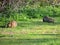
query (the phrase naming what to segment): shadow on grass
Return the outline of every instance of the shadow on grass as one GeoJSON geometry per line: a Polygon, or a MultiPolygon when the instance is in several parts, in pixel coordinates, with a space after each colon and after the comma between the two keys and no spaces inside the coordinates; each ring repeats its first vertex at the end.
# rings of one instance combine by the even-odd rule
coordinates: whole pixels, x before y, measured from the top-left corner
{"type": "Polygon", "coordinates": [[[7,28],[4,26],[0,26],[0,28],[7,28]]]}
{"type": "Polygon", "coordinates": [[[54,24],[56,25],[60,25],[60,22],[55,22],[54,24]]]}

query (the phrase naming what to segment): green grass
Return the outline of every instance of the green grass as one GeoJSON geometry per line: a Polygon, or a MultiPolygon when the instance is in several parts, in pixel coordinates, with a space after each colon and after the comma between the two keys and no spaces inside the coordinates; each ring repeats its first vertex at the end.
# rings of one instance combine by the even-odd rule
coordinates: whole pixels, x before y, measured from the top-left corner
{"type": "Polygon", "coordinates": [[[54,17],[55,21],[54,25],[53,23],[46,23],[41,21],[43,20],[39,19],[32,19],[28,21],[18,21],[18,26],[15,28],[0,28],[0,45],[60,45],[60,20],[59,22],[60,17],[54,17]]]}
{"type": "Polygon", "coordinates": [[[60,45],[60,39],[49,39],[51,38],[47,39],[41,38],[43,39],[0,39],[0,45],[6,45],[4,44],[9,45],[60,45]]]}

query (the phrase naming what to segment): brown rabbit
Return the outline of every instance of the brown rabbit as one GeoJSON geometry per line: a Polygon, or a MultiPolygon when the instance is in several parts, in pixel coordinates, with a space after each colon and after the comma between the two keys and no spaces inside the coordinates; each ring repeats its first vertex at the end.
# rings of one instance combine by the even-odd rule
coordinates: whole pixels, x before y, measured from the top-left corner
{"type": "Polygon", "coordinates": [[[7,24],[7,28],[8,27],[12,28],[17,26],[17,22],[15,21],[11,21],[7,24]]]}

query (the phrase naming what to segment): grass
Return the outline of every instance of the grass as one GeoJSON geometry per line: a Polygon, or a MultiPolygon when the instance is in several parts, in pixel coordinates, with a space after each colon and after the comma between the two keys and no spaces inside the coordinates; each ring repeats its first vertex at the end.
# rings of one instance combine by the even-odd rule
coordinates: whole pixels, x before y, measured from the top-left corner
{"type": "Polygon", "coordinates": [[[28,21],[18,21],[18,26],[15,28],[0,28],[0,45],[60,45],[59,41],[60,43],[60,20],[59,22],[60,17],[54,17],[55,21],[54,25],[53,23],[46,23],[41,21],[43,20],[39,19],[32,19],[28,21]]]}
{"type": "Polygon", "coordinates": [[[41,38],[43,39],[3,39],[1,40],[0,38],[0,45],[6,45],[4,44],[9,45],[60,45],[60,41],[59,43],[60,39],[45,39],[41,38]]]}

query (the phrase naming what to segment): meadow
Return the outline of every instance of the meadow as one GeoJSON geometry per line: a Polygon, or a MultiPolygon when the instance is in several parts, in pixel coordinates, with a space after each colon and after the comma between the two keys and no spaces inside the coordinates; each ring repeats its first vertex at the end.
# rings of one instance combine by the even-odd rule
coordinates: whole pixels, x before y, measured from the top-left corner
{"type": "Polygon", "coordinates": [[[38,19],[31,19],[28,21],[18,21],[18,26],[15,28],[0,28],[0,45],[60,45],[60,20],[59,22],[60,18],[60,17],[54,17],[55,23],[50,23],[42,22],[42,18],[38,19]]]}
{"type": "Polygon", "coordinates": [[[10,0],[1,0],[0,3],[0,45],[60,45],[60,1],[58,0],[12,0],[14,1],[10,0]],[[42,20],[44,16],[48,16],[54,19],[54,23],[50,23],[44,22],[42,20]],[[18,26],[14,28],[7,28],[7,24],[11,21],[12,21],[12,20],[17,22],[18,26]]]}

